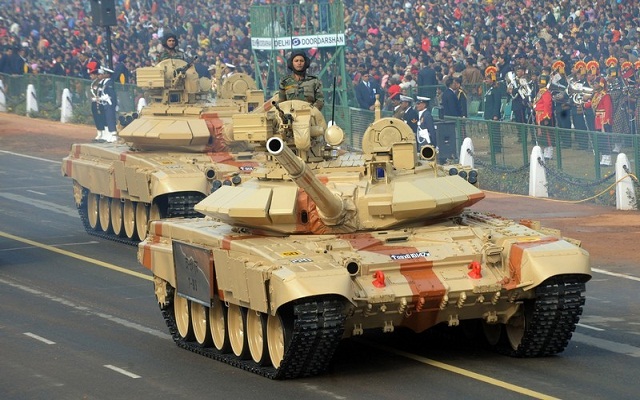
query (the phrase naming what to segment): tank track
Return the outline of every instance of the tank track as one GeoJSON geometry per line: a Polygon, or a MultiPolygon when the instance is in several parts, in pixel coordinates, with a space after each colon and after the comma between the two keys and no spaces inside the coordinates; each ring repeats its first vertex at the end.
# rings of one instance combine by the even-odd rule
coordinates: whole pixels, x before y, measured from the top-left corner
{"type": "Polygon", "coordinates": [[[326,370],[341,340],[344,330],[344,300],[333,297],[318,297],[296,302],[293,307],[293,330],[288,348],[279,368],[271,366],[260,366],[252,360],[241,360],[232,353],[223,353],[212,347],[203,347],[194,341],[187,341],[179,335],[174,316],[173,304],[160,309],[174,341],[180,347],[193,352],[259,375],[272,379],[290,379],[320,374],[326,370]]]}
{"type": "Polygon", "coordinates": [[[524,336],[517,350],[509,349],[508,354],[515,357],[540,357],[553,355],[562,352],[567,346],[582,312],[585,301],[585,284],[582,277],[570,275],[552,277],[536,289],[536,299],[532,301],[530,309],[525,306],[525,313],[531,313],[527,317],[528,326],[525,331],[524,336]]]}
{"type": "MultiPolygon", "coordinates": [[[[194,206],[205,197],[201,194],[170,194],[167,200],[167,206],[166,210],[161,210],[161,215],[168,217],[176,217],[193,218],[203,216],[194,210],[194,206]]],[[[112,241],[132,246],[137,246],[140,242],[140,240],[123,237],[117,235],[112,232],[106,232],[91,228],[88,218],[87,201],[89,191],[84,187],[81,203],[76,205],[81,221],[86,232],[93,236],[112,241]]]]}

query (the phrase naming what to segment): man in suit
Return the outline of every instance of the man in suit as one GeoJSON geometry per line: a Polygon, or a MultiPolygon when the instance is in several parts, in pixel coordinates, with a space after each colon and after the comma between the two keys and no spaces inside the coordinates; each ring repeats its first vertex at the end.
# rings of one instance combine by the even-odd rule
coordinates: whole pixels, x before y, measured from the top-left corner
{"type": "Polygon", "coordinates": [[[425,62],[425,66],[418,72],[417,82],[418,88],[418,94],[422,97],[435,98],[437,89],[438,81],[437,82],[436,71],[430,65],[430,61],[428,57],[425,62]]]}
{"type": "Polygon", "coordinates": [[[375,89],[372,83],[369,81],[370,77],[369,73],[366,72],[362,74],[360,82],[355,86],[356,98],[361,109],[373,110],[375,101],[375,89]]]}
{"type": "Polygon", "coordinates": [[[445,81],[445,85],[448,87],[442,92],[442,100],[443,116],[463,117],[463,113],[461,105],[458,96],[458,92],[460,88],[460,85],[457,79],[450,75],[445,81]]]}

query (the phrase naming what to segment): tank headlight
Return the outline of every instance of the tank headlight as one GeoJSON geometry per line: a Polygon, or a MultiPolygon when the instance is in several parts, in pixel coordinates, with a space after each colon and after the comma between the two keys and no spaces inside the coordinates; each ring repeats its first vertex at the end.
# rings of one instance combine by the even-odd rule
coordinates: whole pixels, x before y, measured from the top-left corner
{"type": "Polygon", "coordinates": [[[224,186],[231,186],[232,184],[232,183],[229,179],[225,179],[225,181],[223,183],[224,186]]]}
{"type": "Polygon", "coordinates": [[[459,171],[458,175],[462,178],[466,180],[467,178],[467,172],[463,170],[459,171]]]}
{"type": "Polygon", "coordinates": [[[211,192],[213,193],[214,192],[222,186],[222,182],[220,180],[217,180],[213,181],[211,192]]]}
{"type": "Polygon", "coordinates": [[[234,175],[231,179],[231,181],[233,184],[234,185],[238,185],[242,182],[242,178],[238,175],[234,175]]]}
{"type": "Polygon", "coordinates": [[[471,170],[468,175],[468,179],[469,183],[473,184],[477,183],[478,179],[478,174],[477,170],[471,170]]]}
{"type": "Polygon", "coordinates": [[[459,174],[458,173],[458,172],[457,168],[453,167],[449,169],[449,173],[451,176],[459,174]]]}

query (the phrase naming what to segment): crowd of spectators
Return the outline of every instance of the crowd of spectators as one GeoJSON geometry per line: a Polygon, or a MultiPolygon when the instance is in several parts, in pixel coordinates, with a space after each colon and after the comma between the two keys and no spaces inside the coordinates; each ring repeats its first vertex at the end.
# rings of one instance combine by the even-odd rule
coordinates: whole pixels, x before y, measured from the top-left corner
{"type": "MultiPolygon", "coordinates": [[[[488,64],[498,66],[498,79],[502,79],[517,58],[524,59],[532,74],[560,59],[566,62],[568,72],[576,61],[595,59],[602,64],[608,56],[625,57],[634,63],[640,50],[640,0],[484,0],[344,0],[346,39],[345,61],[350,80],[356,85],[365,72],[385,92],[410,89],[420,84],[419,72],[427,66],[434,70],[438,85],[448,76],[458,73],[463,76],[463,85],[480,82],[488,64]]],[[[116,0],[117,25],[111,27],[114,64],[120,59],[129,70],[155,64],[162,49],[161,39],[165,31],[171,30],[177,34],[180,46],[188,56],[199,55],[199,62],[208,65],[219,61],[234,64],[247,73],[253,73],[253,57],[251,52],[249,10],[252,5],[269,4],[270,0],[116,0]]],[[[0,72],[13,74],[28,73],[45,73],[84,77],[79,54],[85,53],[102,60],[106,59],[105,28],[92,25],[90,0],[52,1],[2,0],[0,11],[0,72]]]]}

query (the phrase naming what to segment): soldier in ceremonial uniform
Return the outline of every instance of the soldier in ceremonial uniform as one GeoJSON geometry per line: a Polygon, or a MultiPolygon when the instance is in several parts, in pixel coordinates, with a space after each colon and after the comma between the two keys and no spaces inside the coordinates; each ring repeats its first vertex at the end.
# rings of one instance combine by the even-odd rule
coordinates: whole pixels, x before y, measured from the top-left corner
{"type": "MultiPolygon", "coordinates": [[[[588,135],[585,131],[591,130],[587,124],[587,120],[584,111],[584,107],[582,102],[575,103],[572,98],[570,98],[571,110],[571,117],[574,129],[580,131],[575,133],[578,146],[578,148],[584,150],[588,148],[588,135]]],[[[586,72],[587,69],[585,61],[579,60],[574,64],[573,71],[571,78],[571,83],[579,83],[587,87],[586,72]]]]}
{"type": "Polygon", "coordinates": [[[605,77],[601,77],[593,81],[593,85],[594,92],[592,98],[584,104],[585,108],[594,110],[595,119],[594,120],[594,129],[599,132],[598,139],[599,148],[601,155],[600,165],[608,166],[612,166],[611,153],[611,148],[610,137],[606,134],[612,131],[613,108],[613,104],[610,96],[607,92],[607,85],[605,77]]]}
{"type": "Polygon", "coordinates": [[[104,111],[105,127],[103,138],[107,143],[112,143],[117,141],[117,99],[113,80],[111,77],[114,71],[108,68],[103,66],[99,71],[102,79],[98,90],[98,100],[102,105],[104,111]]]}
{"type": "MultiPolygon", "coordinates": [[[[587,62],[587,73],[586,78],[588,87],[595,89],[594,86],[594,82],[600,78],[600,67],[599,62],[595,60],[590,60],[592,61],[587,62]]],[[[597,130],[594,127],[594,118],[595,118],[593,110],[589,108],[585,108],[585,116],[587,120],[587,125],[591,131],[597,130]]]]}
{"type": "Polygon", "coordinates": [[[106,123],[105,120],[103,107],[99,99],[99,90],[101,86],[101,77],[99,73],[100,67],[98,61],[91,61],[86,64],[86,72],[92,81],[90,86],[91,96],[91,110],[97,133],[93,141],[100,142],[105,142],[105,132],[104,132],[106,123]]]}
{"type": "Polygon", "coordinates": [[[434,120],[430,110],[429,104],[430,98],[421,96],[417,96],[416,109],[418,113],[418,125],[416,139],[418,151],[420,150],[420,147],[426,144],[430,144],[434,146],[437,146],[436,130],[434,120]]]}
{"type": "Polygon", "coordinates": [[[549,159],[553,158],[553,141],[551,133],[553,110],[553,102],[551,93],[547,88],[550,79],[548,75],[541,74],[538,79],[539,89],[533,102],[536,120],[536,124],[540,126],[537,132],[538,137],[544,147],[543,154],[545,158],[549,159]]]}
{"type": "Polygon", "coordinates": [[[310,60],[304,51],[295,51],[290,57],[287,66],[293,73],[286,76],[280,81],[279,88],[279,101],[294,100],[294,99],[303,100],[314,106],[319,110],[322,110],[324,103],[324,95],[322,89],[322,82],[315,76],[306,74],[306,72],[310,65],[310,60]]]}
{"type": "Polygon", "coordinates": [[[401,103],[399,109],[403,111],[400,118],[406,123],[407,123],[413,132],[416,132],[418,127],[418,112],[412,107],[413,98],[405,95],[400,95],[400,101],[401,103]]]}
{"type": "Polygon", "coordinates": [[[555,116],[556,126],[561,129],[560,133],[561,145],[564,148],[571,148],[572,144],[571,129],[571,107],[568,96],[565,91],[568,84],[565,71],[565,63],[561,59],[552,64],[552,71],[551,83],[549,87],[552,93],[553,105],[555,116]]]}
{"type": "Polygon", "coordinates": [[[496,153],[500,153],[502,150],[502,141],[500,121],[501,119],[501,100],[503,93],[502,87],[497,81],[497,73],[498,71],[496,66],[490,65],[485,70],[485,78],[486,92],[484,98],[484,119],[488,121],[487,124],[491,145],[491,150],[496,153]]]}
{"type": "MultiPolygon", "coordinates": [[[[616,57],[611,56],[604,61],[607,68],[607,73],[606,77],[608,92],[611,97],[613,107],[612,132],[618,133],[631,134],[629,116],[627,96],[624,90],[622,78],[619,73],[618,65],[618,61],[616,57]]],[[[622,146],[622,141],[619,137],[614,140],[614,146],[611,152],[620,153],[622,146]]]]}

